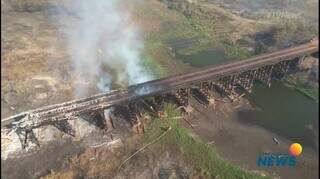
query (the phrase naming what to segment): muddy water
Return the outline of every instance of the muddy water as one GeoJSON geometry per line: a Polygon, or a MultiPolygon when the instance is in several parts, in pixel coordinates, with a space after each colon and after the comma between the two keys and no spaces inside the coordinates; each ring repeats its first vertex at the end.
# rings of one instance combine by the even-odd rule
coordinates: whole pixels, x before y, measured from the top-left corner
{"type": "Polygon", "coordinates": [[[318,133],[318,122],[319,112],[318,110],[319,104],[313,101],[294,90],[285,86],[279,82],[273,82],[271,88],[267,88],[260,84],[256,84],[251,95],[248,98],[252,106],[256,108],[256,110],[243,111],[239,112],[239,120],[244,122],[261,126],[266,129],[285,137],[290,140],[312,148],[317,150],[318,143],[316,138],[318,133]]]}

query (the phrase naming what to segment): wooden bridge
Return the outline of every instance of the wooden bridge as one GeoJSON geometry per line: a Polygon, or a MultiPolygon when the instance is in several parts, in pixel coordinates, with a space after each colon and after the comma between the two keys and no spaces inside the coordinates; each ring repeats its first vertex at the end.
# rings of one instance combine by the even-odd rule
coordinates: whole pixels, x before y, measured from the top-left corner
{"type": "MultiPolygon", "coordinates": [[[[314,40],[308,43],[253,57],[246,60],[235,61],[188,73],[171,76],[131,86],[127,88],[119,89],[84,98],[44,107],[28,111],[1,120],[1,127],[4,128],[14,129],[18,131],[32,131],[32,129],[43,125],[54,124],[76,118],[82,115],[97,113],[106,114],[104,111],[117,106],[125,106],[129,113],[140,113],[136,106],[139,101],[152,108],[152,103],[147,103],[142,100],[150,97],[154,99],[154,104],[157,104],[157,100],[169,95],[173,96],[178,104],[188,113],[189,99],[191,89],[197,91],[205,100],[210,101],[212,97],[210,91],[215,90],[220,92],[227,96],[232,100],[238,95],[235,90],[240,88],[250,93],[254,80],[258,80],[269,86],[272,78],[282,76],[287,73],[290,68],[304,60],[306,56],[318,52],[318,40],[314,40]]],[[[132,115],[133,121],[135,121],[137,115],[132,115]]]]}

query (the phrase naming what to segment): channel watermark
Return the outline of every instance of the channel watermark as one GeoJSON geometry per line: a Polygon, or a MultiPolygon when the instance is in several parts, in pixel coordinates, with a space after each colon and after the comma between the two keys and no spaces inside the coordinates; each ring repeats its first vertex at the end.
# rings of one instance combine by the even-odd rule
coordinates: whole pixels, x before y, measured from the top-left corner
{"type": "Polygon", "coordinates": [[[299,156],[302,152],[302,146],[298,143],[294,143],[290,145],[288,154],[283,154],[279,153],[279,154],[270,153],[266,153],[259,156],[258,155],[257,161],[257,165],[260,167],[283,167],[287,166],[292,167],[296,166],[297,160],[297,156],[299,156]]]}

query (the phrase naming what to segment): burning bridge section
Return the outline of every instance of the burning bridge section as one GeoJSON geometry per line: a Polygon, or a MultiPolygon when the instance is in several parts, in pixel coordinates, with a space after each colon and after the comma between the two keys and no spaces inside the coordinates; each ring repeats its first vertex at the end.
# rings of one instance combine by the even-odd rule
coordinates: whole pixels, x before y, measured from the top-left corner
{"type": "Polygon", "coordinates": [[[120,89],[85,98],[45,107],[22,113],[2,120],[2,129],[16,132],[19,136],[23,149],[30,143],[39,144],[32,130],[45,125],[52,125],[71,136],[74,136],[76,132],[68,122],[70,120],[77,120],[82,119],[94,124],[104,130],[109,131],[115,128],[114,120],[125,120],[129,122],[136,133],[141,134],[144,132],[146,124],[152,119],[156,118],[160,119],[165,117],[164,108],[164,103],[175,103],[183,113],[183,119],[192,127],[188,119],[193,110],[192,104],[190,101],[198,103],[206,108],[211,107],[215,110],[217,102],[224,101],[226,96],[231,102],[237,100],[245,94],[252,93],[252,88],[255,82],[259,81],[270,87],[272,80],[283,78],[286,74],[295,72],[296,66],[304,60],[306,56],[318,52],[318,45],[313,42],[251,58],[247,60],[236,61],[193,72],[151,81],[129,87],[125,89],[120,89]]]}

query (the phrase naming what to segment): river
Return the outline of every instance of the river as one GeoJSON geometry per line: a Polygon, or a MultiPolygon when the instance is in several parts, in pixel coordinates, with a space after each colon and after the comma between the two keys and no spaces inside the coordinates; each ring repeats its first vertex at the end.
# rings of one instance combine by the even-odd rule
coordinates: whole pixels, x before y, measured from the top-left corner
{"type": "MultiPolygon", "coordinates": [[[[319,112],[318,110],[319,104],[306,97],[297,91],[284,85],[284,84],[278,81],[273,81],[271,87],[269,88],[257,82],[254,86],[253,91],[248,97],[249,103],[256,109],[252,110],[244,110],[239,112],[238,119],[240,121],[249,124],[257,125],[286,138],[294,142],[297,142],[312,148],[316,150],[318,146],[317,138],[316,134],[318,134],[318,122],[319,112]]],[[[204,51],[194,55],[177,55],[177,58],[182,60],[184,62],[189,64],[194,67],[206,67],[210,65],[217,65],[229,61],[222,52],[213,50],[204,51]]]]}

